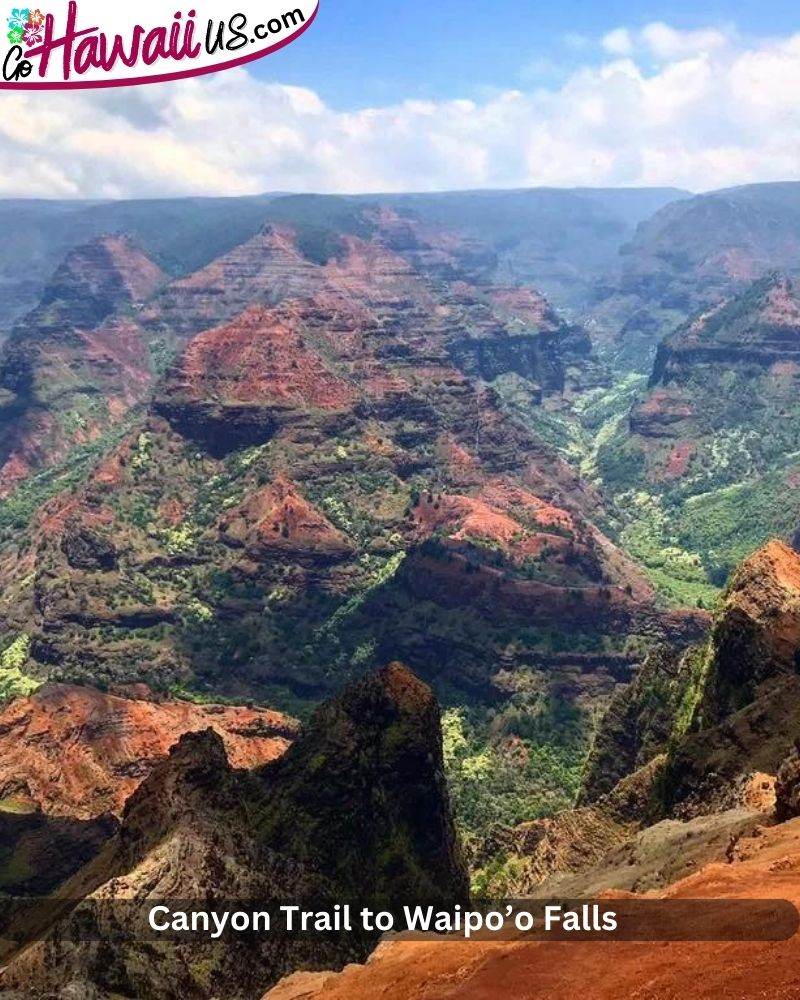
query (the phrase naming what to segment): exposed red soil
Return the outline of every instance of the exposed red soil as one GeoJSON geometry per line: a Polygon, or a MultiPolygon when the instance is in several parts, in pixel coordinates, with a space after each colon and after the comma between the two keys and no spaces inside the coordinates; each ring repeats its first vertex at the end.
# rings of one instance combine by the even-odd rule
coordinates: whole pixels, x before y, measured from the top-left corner
{"type": "Polygon", "coordinates": [[[158,266],[138,250],[127,236],[109,235],[100,238],[72,252],[70,259],[76,273],[81,274],[96,272],[101,280],[107,275],[112,275],[125,291],[127,298],[132,302],[142,302],[151,297],[164,279],[164,275],[158,266]]]}
{"type": "Polygon", "coordinates": [[[146,321],[162,322],[189,333],[218,325],[256,301],[274,301],[287,296],[312,294],[321,284],[319,268],[304,258],[295,245],[295,233],[287,227],[267,226],[259,234],[193,273],[170,284],[164,293],[146,307],[144,315],[146,321]]]}
{"type": "Polygon", "coordinates": [[[291,305],[279,311],[253,306],[232,322],[199,335],[189,345],[182,359],[179,371],[169,390],[179,392],[184,398],[204,401],[217,400],[223,403],[244,403],[301,408],[341,409],[349,405],[357,398],[355,389],[332,371],[319,354],[305,345],[300,332],[300,307],[291,305]]]}
{"type": "Polygon", "coordinates": [[[344,235],[341,239],[342,253],[327,263],[324,269],[326,281],[340,292],[351,295],[353,300],[369,307],[402,306],[404,298],[412,294],[414,298],[431,310],[435,309],[436,301],[413,268],[399,255],[394,253],[381,243],[344,235]]]}
{"type": "Polygon", "coordinates": [[[107,527],[113,523],[114,515],[110,508],[89,506],[81,494],[61,493],[46,503],[37,513],[34,524],[37,533],[46,538],[53,538],[63,533],[68,521],[82,524],[88,527],[107,527]]]}
{"type": "Polygon", "coordinates": [[[42,411],[26,414],[15,424],[8,425],[9,437],[9,458],[0,470],[0,500],[10,496],[18,484],[34,473],[41,465],[43,457],[47,454],[52,461],[57,461],[65,456],[68,446],[64,440],[54,445],[52,438],[56,423],[52,414],[42,411]]]}
{"type": "Polygon", "coordinates": [[[649,417],[660,416],[668,416],[674,418],[692,416],[694,412],[690,404],[686,401],[678,399],[667,390],[660,389],[652,392],[647,400],[637,408],[637,415],[649,417]]]}
{"type": "Polygon", "coordinates": [[[531,493],[511,483],[501,480],[491,480],[481,491],[481,497],[488,502],[504,510],[519,509],[521,513],[541,527],[558,527],[569,532],[575,532],[575,521],[568,512],[535,496],[531,493]]]}
{"type": "Polygon", "coordinates": [[[415,516],[416,520],[431,532],[441,528],[450,531],[450,537],[456,540],[462,540],[467,537],[484,538],[497,542],[506,547],[510,546],[517,536],[522,534],[522,527],[511,518],[477,499],[458,495],[448,495],[436,500],[432,504],[423,499],[416,509],[415,516]]]}
{"type": "Polygon", "coordinates": [[[800,327],[800,304],[793,293],[791,284],[787,278],[783,278],[774,285],[769,291],[766,304],[761,313],[761,318],[764,323],[781,326],[800,327]]]}
{"type": "Polygon", "coordinates": [[[131,440],[127,439],[115,447],[102,461],[94,471],[92,478],[96,484],[107,486],[119,486],[125,481],[124,466],[129,459],[131,450],[131,440]]]}
{"type": "Polygon", "coordinates": [[[505,553],[517,559],[538,556],[546,546],[564,548],[569,544],[568,540],[560,536],[548,534],[546,530],[532,531],[509,514],[491,506],[481,499],[458,495],[445,495],[430,502],[424,497],[414,511],[415,521],[429,534],[444,530],[451,541],[458,542],[472,540],[495,543],[505,553]]]}
{"type": "Polygon", "coordinates": [[[503,312],[510,314],[514,318],[521,320],[535,329],[542,331],[555,332],[560,328],[557,317],[549,303],[544,297],[533,289],[521,288],[499,288],[489,290],[488,296],[491,302],[503,312]]]}
{"type": "Polygon", "coordinates": [[[4,499],[9,496],[16,484],[26,479],[32,472],[31,466],[19,452],[14,452],[0,470],[0,492],[0,499],[4,499]]]}
{"type": "Polygon", "coordinates": [[[800,363],[790,360],[777,361],[772,364],[770,368],[770,373],[777,377],[786,377],[793,378],[800,375],[800,363]]]}
{"type": "Polygon", "coordinates": [[[746,609],[756,617],[765,611],[771,622],[778,617],[778,609],[793,607],[800,601],[800,559],[795,551],[779,540],[771,540],[744,562],[735,575],[729,596],[729,602],[746,609]]]}
{"type": "Polygon", "coordinates": [[[116,407],[109,401],[109,408],[118,420],[129,408],[142,400],[146,394],[153,380],[147,346],[141,330],[135,323],[126,319],[116,319],[93,331],[81,331],[80,336],[85,346],[81,359],[101,373],[113,372],[121,392],[116,407]]]}
{"type": "Polygon", "coordinates": [[[477,496],[454,494],[424,494],[413,512],[414,520],[425,535],[440,533],[453,542],[476,541],[493,544],[506,555],[518,561],[539,557],[546,548],[555,555],[576,544],[577,533],[574,521],[569,513],[542,500],[518,486],[496,478],[486,484],[477,496]]]}
{"type": "Polygon", "coordinates": [[[182,523],[187,513],[187,508],[185,503],[176,497],[174,497],[165,501],[159,506],[158,511],[159,517],[168,524],[173,527],[182,523]]]}
{"type": "Polygon", "coordinates": [[[712,307],[695,318],[688,327],[687,334],[687,338],[693,342],[697,343],[704,332],[706,328],[707,322],[723,309],[728,303],[729,299],[723,299],[712,307]]]}
{"type": "Polygon", "coordinates": [[[744,248],[728,248],[705,259],[700,266],[699,275],[710,275],[723,274],[730,279],[737,282],[753,281],[761,275],[764,269],[763,264],[744,248]]]}
{"type": "Polygon", "coordinates": [[[451,435],[446,435],[440,443],[443,459],[447,464],[448,470],[457,477],[466,476],[473,478],[476,471],[480,469],[480,462],[463,444],[459,442],[451,435]]]}
{"type": "Polygon", "coordinates": [[[281,756],[298,730],[296,722],[278,713],[264,709],[196,705],[182,701],[157,701],[106,694],[90,688],[49,685],[27,698],[14,700],[0,711],[0,799],[56,816],[89,819],[107,813],[120,814],[126,800],[184,733],[212,728],[222,737],[230,760],[236,767],[251,768],[281,756]]]}
{"type": "Polygon", "coordinates": [[[296,486],[284,477],[278,477],[275,481],[248,498],[241,504],[225,513],[219,522],[220,530],[229,542],[243,544],[249,547],[347,555],[353,548],[343,534],[319,511],[299,493],[296,486]]]}
{"type": "Polygon", "coordinates": [[[695,446],[690,442],[682,442],[676,446],[670,454],[664,476],[670,479],[678,479],[683,477],[687,472],[695,452],[695,446]]]}

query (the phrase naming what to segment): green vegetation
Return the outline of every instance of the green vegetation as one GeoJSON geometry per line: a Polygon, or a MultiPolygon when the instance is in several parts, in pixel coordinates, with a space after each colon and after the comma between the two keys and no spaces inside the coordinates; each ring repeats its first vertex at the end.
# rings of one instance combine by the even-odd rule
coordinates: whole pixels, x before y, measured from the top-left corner
{"type": "Polygon", "coordinates": [[[689,672],[689,676],[683,696],[676,712],[673,728],[671,736],[672,740],[679,740],[691,728],[697,710],[704,696],[706,683],[713,659],[713,649],[710,644],[695,647],[689,650],[686,655],[685,666],[689,672]]]}
{"type": "Polygon", "coordinates": [[[42,505],[59,493],[68,490],[83,481],[88,471],[100,457],[125,435],[128,425],[118,427],[89,444],[76,446],[65,460],[23,482],[8,498],[0,500],[0,544],[7,541],[21,542],[34,515],[42,505]]]}
{"type": "Polygon", "coordinates": [[[572,805],[579,789],[580,779],[589,746],[591,723],[585,712],[574,703],[551,690],[542,674],[501,675],[498,681],[509,685],[510,699],[498,706],[462,705],[452,707],[443,713],[443,737],[446,768],[457,820],[469,840],[484,835],[495,824],[510,826],[552,814],[572,805]]]}
{"type": "MultiPolygon", "coordinates": [[[[508,411],[559,451],[583,476],[604,488],[614,502],[616,517],[601,526],[642,566],[665,604],[673,606],[712,607],[732,565],[721,571],[704,547],[697,533],[683,529],[678,514],[682,500],[665,492],[642,489],[645,457],[639,444],[632,440],[628,431],[628,417],[632,406],[646,387],[646,377],[635,372],[616,377],[613,387],[595,389],[580,395],[571,407],[551,410],[532,404],[531,386],[517,376],[504,376],[494,382],[508,411]]],[[[730,469],[730,456],[737,446],[731,438],[730,444],[718,443],[717,466],[730,469]]]]}
{"type": "Polygon", "coordinates": [[[557,693],[557,688],[545,674],[517,671],[498,675],[496,683],[510,694],[509,701],[490,707],[476,703],[451,707],[443,713],[442,723],[445,764],[453,807],[472,868],[472,891],[478,898],[502,898],[510,893],[528,860],[497,849],[494,837],[499,830],[512,828],[522,823],[549,816],[574,806],[590,745],[592,726],[591,717],[571,700],[557,693]]]}
{"type": "Polygon", "coordinates": [[[161,539],[164,549],[168,555],[173,556],[192,551],[196,544],[196,531],[191,524],[183,523],[176,526],[164,529],[161,533],[161,539]]]}
{"type": "Polygon", "coordinates": [[[712,607],[720,590],[711,583],[700,555],[684,549],[679,543],[679,536],[675,533],[674,516],[667,510],[661,497],[643,491],[622,494],[618,499],[625,525],[619,536],[621,544],[644,568],[656,588],[669,603],[678,606],[712,607]]]}
{"type": "Polygon", "coordinates": [[[28,635],[23,634],[16,637],[0,654],[0,700],[5,701],[18,697],[23,697],[31,694],[40,687],[42,682],[31,677],[24,673],[24,669],[29,659],[31,641],[28,635]]]}
{"type": "Polygon", "coordinates": [[[342,604],[317,632],[317,638],[336,633],[347,619],[354,615],[365,603],[371,592],[385,585],[393,578],[400,568],[406,556],[406,552],[399,552],[384,560],[365,555],[361,557],[362,564],[369,569],[369,576],[364,587],[342,604]]]}
{"type": "Polygon", "coordinates": [[[736,565],[772,537],[791,538],[800,526],[800,489],[793,485],[795,476],[800,476],[800,468],[793,463],[788,469],[781,469],[745,483],[734,485],[688,499],[676,518],[676,531],[682,539],[690,539],[698,548],[714,582],[722,585],[736,565]]]}
{"type": "Polygon", "coordinates": [[[529,863],[527,858],[505,851],[499,851],[485,864],[471,871],[470,890],[474,900],[498,900],[512,898],[515,894],[514,890],[519,878],[523,875],[529,863]]]}
{"type": "Polygon", "coordinates": [[[0,813],[21,816],[35,814],[37,810],[36,805],[22,798],[11,795],[0,799],[0,813]]]}

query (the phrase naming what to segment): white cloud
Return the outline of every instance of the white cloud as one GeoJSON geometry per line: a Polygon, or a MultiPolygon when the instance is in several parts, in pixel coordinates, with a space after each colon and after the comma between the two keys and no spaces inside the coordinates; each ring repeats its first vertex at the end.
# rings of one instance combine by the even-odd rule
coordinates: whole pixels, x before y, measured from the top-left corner
{"type": "Polygon", "coordinates": [[[698,190],[757,180],[800,178],[800,35],[743,43],[731,29],[679,32],[661,23],[632,32],[622,28],[603,38],[601,63],[580,67],[560,84],[489,94],[479,100],[409,101],[389,106],[337,112],[311,90],[258,81],[242,69],[173,84],[103,92],[30,94],[4,92],[0,97],[0,196],[103,197],[225,193],[230,195],[275,190],[354,192],[532,185],[674,184],[698,190]]]}
{"type": "Polygon", "coordinates": [[[660,59],[669,60],[704,53],[709,53],[724,47],[730,39],[730,34],[716,29],[710,29],[690,31],[679,31],[662,22],[656,22],[648,25],[642,30],[639,37],[642,44],[651,51],[653,55],[660,59]]]}
{"type": "Polygon", "coordinates": [[[685,31],[676,29],[663,22],[651,22],[636,32],[623,27],[609,31],[601,40],[601,46],[608,54],[616,56],[630,56],[636,53],[648,54],[659,60],[671,60],[693,55],[713,52],[724,47],[734,39],[732,29],[705,29],[685,31]]]}
{"type": "Polygon", "coordinates": [[[601,43],[604,49],[610,54],[620,56],[625,56],[631,54],[634,48],[634,43],[630,32],[625,28],[618,28],[606,34],[603,38],[601,43]]]}

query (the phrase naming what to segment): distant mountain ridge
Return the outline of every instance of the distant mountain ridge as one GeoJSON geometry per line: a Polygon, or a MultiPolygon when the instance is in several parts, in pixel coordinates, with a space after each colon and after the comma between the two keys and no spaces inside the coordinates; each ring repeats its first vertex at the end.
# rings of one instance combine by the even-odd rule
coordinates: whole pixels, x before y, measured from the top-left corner
{"type": "Polygon", "coordinates": [[[800,258],[800,182],[777,182],[742,186],[674,200],[640,222],[632,239],[623,247],[616,266],[606,282],[598,282],[594,312],[604,339],[622,364],[643,368],[648,365],[659,339],[686,318],[744,290],[752,282],[775,270],[796,277],[800,258]]]}
{"type": "Polygon", "coordinates": [[[357,197],[271,194],[233,198],[195,197],[130,201],[57,201],[0,199],[0,223],[5,231],[14,232],[13,250],[0,251],[0,290],[7,305],[0,320],[0,339],[37,302],[49,274],[72,248],[100,236],[127,234],[164,270],[174,277],[192,272],[249,238],[268,222],[301,222],[305,219],[319,227],[319,216],[341,215],[348,205],[388,204],[415,211],[430,221],[452,225],[454,221],[486,238],[486,217],[505,220],[501,225],[492,224],[490,244],[534,239],[541,245],[545,269],[533,268],[533,276],[543,278],[544,271],[553,269],[552,257],[558,250],[569,263],[570,245],[583,261],[590,244],[592,257],[605,262],[632,233],[636,224],[672,198],[686,195],[670,189],[573,191],[543,190],[357,197]],[[571,221],[565,226],[564,213],[568,211],[571,221]]]}

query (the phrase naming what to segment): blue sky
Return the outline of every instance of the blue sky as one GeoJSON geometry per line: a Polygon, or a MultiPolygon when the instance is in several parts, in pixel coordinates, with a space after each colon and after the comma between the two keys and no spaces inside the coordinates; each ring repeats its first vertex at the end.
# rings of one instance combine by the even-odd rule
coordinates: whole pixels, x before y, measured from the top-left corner
{"type": "Polygon", "coordinates": [[[800,13],[796,0],[760,0],[653,3],[625,0],[509,1],[503,5],[484,0],[322,0],[316,25],[285,49],[249,66],[194,79],[114,91],[48,94],[4,93],[0,129],[0,196],[125,197],[303,191],[341,193],[549,186],[673,186],[699,191],[759,181],[800,180],[800,13]]]}
{"type": "Polygon", "coordinates": [[[256,77],[313,88],[325,101],[340,110],[413,98],[478,97],[488,90],[553,83],[598,54],[574,44],[578,39],[595,40],[619,26],[637,28],[654,21],[664,21],[681,30],[734,25],[742,35],[785,35],[800,29],[800,8],[795,0],[739,0],[735,3],[710,0],[700,3],[683,0],[637,3],[626,0],[572,0],[564,1],[513,0],[501,4],[490,0],[402,0],[390,4],[382,0],[321,0],[317,23],[298,42],[254,65],[256,77]]]}

